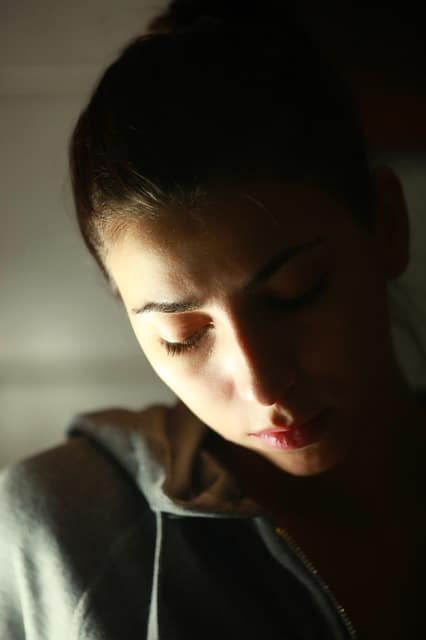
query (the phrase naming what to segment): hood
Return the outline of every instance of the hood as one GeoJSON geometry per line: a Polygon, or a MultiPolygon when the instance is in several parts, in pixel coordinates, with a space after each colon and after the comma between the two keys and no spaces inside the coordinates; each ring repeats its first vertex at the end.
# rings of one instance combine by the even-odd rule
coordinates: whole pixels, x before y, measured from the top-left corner
{"type": "Polygon", "coordinates": [[[78,415],[74,419],[66,431],[70,437],[83,436],[95,442],[114,458],[131,477],[145,497],[153,511],[178,515],[197,516],[240,516],[259,515],[260,511],[254,502],[244,497],[234,478],[206,447],[206,437],[210,430],[179,401],[174,407],[154,406],[138,411],[115,408],[78,415]]]}

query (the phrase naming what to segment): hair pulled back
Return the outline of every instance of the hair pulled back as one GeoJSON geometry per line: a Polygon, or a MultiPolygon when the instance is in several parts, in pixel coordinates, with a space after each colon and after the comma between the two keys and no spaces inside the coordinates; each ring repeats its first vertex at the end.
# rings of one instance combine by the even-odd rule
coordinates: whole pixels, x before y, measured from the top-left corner
{"type": "Polygon", "coordinates": [[[88,247],[101,266],[105,240],[132,220],[172,207],[191,207],[216,186],[258,179],[301,179],[318,183],[344,199],[363,224],[370,225],[372,189],[364,145],[351,96],[332,66],[323,57],[298,20],[283,9],[282,2],[265,3],[236,0],[203,1],[175,0],[166,11],[151,21],[148,33],[135,39],[105,71],[88,104],[79,117],[70,142],[70,162],[73,192],[79,226],[88,247]]]}

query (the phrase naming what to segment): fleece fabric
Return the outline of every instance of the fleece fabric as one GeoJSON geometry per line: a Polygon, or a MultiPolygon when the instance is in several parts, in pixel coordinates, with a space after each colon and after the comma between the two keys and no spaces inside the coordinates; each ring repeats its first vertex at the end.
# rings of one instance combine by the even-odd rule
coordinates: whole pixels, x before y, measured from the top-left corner
{"type": "Polygon", "coordinates": [[[208,429],[181,404],[173,408],[157,406],[140,411],[114,409],[78,416],[69,427],[67,442],[4,470],[0,475],[0,640],[170,640],[243,638],[247,640],[346,640],[357,637],[326,587],[293,546],[275,532],[274,524],[240,491],[231,475],[204,445],[208,429]]]}

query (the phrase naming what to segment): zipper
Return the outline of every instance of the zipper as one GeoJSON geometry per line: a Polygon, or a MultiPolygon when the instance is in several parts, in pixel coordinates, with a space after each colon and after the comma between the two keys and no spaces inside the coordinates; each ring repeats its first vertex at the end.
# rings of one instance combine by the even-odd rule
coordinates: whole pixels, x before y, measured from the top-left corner
{"type": "Polygon", "coordinates": [[[294,540],[290,534],[284,529],[280,527],[275,527],[275,531],[276,535],[285,541],[295,553],[309,572],[314,575],[316,580],[321,588],[325,591],[335,608],[344,626],[348,633],[351,640],[358,640],[358,634],[344,607],[339,603],[329,587],[320,576],[317,569],[299,545],[294,540]]]}

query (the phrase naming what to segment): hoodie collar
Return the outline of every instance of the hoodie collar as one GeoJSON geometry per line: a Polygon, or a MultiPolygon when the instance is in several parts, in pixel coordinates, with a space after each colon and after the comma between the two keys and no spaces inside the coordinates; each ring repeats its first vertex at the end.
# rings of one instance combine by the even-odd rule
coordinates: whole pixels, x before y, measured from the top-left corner
{"type": "Polygon", "coordinates": [[[67,430],[69,437],[84,436],[95,442],[110,454],[131,477],[145,497],[153,511],[185,516],[218,516],[239,517],[259,515],[260,511],[254,502],[243,495],[234,478],[206,447],[206,439],[209,429],[180,402],[173,407],[155,406],[139,411],[120,409],[111,409],[79,415],[73,420],[67,430]]]}

